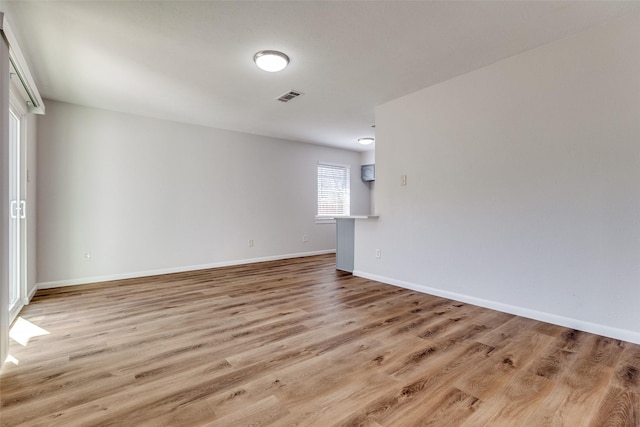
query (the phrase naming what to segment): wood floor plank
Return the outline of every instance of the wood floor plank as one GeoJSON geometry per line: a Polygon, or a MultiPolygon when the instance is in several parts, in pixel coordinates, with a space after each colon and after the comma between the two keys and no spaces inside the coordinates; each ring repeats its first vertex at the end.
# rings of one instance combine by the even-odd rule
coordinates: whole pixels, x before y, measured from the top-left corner
{"type": "Polygon", "coordinates": [[[47,332],[10,344],[10,353],[19,364],[7,363],[0,372],[0,426],[232,426],[255,425],[292,426],[574,426],[640,426],[640,346],[363,279],[335,270],[335,256],[326,255],[38,291],[31,303],[18,316],[47,332]]]}
{"type": "Polygon", "coordinates": [[[429,345],[420,360],[428,358],[429,362],[422,365],[421,369],[414,372],[409,376],[400,380],[398,386],[388,390],[381,390],[379,398],[365,405],[344,422],[344,425],[355,425],[372,419],[382,425],[397,425],[405,422],[408,417],[415,421],[415,418],[428,418],[431,411],[427,404],[437,402],[439,398],[449,392],[452,384],[458,377],[486,359],[493,352],[495,348],[474,341],[462,342],[457,345],[447,345],[442,349],[431,351],[433,344],[429,345]]]}
{"type": "Polygon", "coordinates": [[[532,332],[522,334],[528,343],[527,347],[512,340],[503,348],[492,353],[489,358],[467,373],[458,378],[455,384],[457,388],[485,402],[489,401],[497,392],[505,390],[505,384],[511,380],[521,369],[527,365],[532,358],[539,357],[540,352],[550,344],[553,338],[548,336],[532,332]]]}
{"type": "Polygon", "coordinates": [[[272,424],[279,419],[288,414],[287,407],[274,396],[270,396],[266,398],[254,403],[244,411],[239,411],[216,420],[209,425],[213,427],[219,426],[224,427],[235,425],[265,426],[272,424]]]}

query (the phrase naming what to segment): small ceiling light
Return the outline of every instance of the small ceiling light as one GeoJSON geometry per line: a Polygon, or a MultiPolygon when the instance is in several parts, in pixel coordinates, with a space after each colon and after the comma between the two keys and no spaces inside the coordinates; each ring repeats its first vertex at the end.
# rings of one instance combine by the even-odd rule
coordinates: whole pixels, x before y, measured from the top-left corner
{"type": "Polygon", "coordinates": [[[363,145],[369,145],[373,143],[374,142],[374,138],[370,137],[366,137],[362,138],[359,138],[357,142],[363,145]]]}
{"type": "Polygon", "coordinates": [[[265,71],[272,72],[277,72],[282,70],[288,65],[289,61],[289,57],[285,54],[281,52],[273,50],[266,50],[257,52],[254,56],[254,61],[258,67],[265,71]]]}

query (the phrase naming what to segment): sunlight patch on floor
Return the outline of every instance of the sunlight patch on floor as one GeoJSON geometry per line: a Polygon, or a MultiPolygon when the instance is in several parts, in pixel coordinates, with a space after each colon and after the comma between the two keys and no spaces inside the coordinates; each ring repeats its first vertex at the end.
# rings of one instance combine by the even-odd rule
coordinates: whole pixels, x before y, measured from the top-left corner
{"type": "Polygon", "coordinates": [[[44,335],[48,335],[50,333],[42,328],[26,320],[19,316],[12,327],[11,326],[9,337],[23,346],[26,346],[31,338],[44,335]]]}
{"type": "Polygon", "coordinates": [[[11,363],[15,365],[19,365],[19,360],[14,357],[10,354],[9,354],[5,360],[5,363],[11,363]]]}

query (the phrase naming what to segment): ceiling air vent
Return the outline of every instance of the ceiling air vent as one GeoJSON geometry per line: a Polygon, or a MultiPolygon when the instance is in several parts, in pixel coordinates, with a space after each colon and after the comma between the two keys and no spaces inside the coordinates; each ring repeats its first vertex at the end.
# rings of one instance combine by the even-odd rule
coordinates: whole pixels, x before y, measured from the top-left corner
{"type": "Polygon", "coordinates": [[[292,90],[290,90],[277,98],[278,101],[283,102],[288,102],[297,97],[301,95],[303,95],[303,93],[298,91],[292,90]]]}

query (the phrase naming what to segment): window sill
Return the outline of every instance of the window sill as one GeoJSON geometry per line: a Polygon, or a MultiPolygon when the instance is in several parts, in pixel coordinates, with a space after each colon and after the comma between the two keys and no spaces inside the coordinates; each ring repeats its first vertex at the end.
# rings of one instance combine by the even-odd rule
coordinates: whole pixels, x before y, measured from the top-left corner
{"type": "Polygon", "coordinates": [[[333,217],[316,217],[315,219],[315,223],[318,224],[335,224],[336,222],[335,218],[333,217]]]}
{"type": "Polygon", "coordinates": [[[337,219],[378,219],[380,215],[347,215],[343,216],[321,217],[316,216],[315,221],[317,223],[327,223],[334,224],[337,219]]]}

